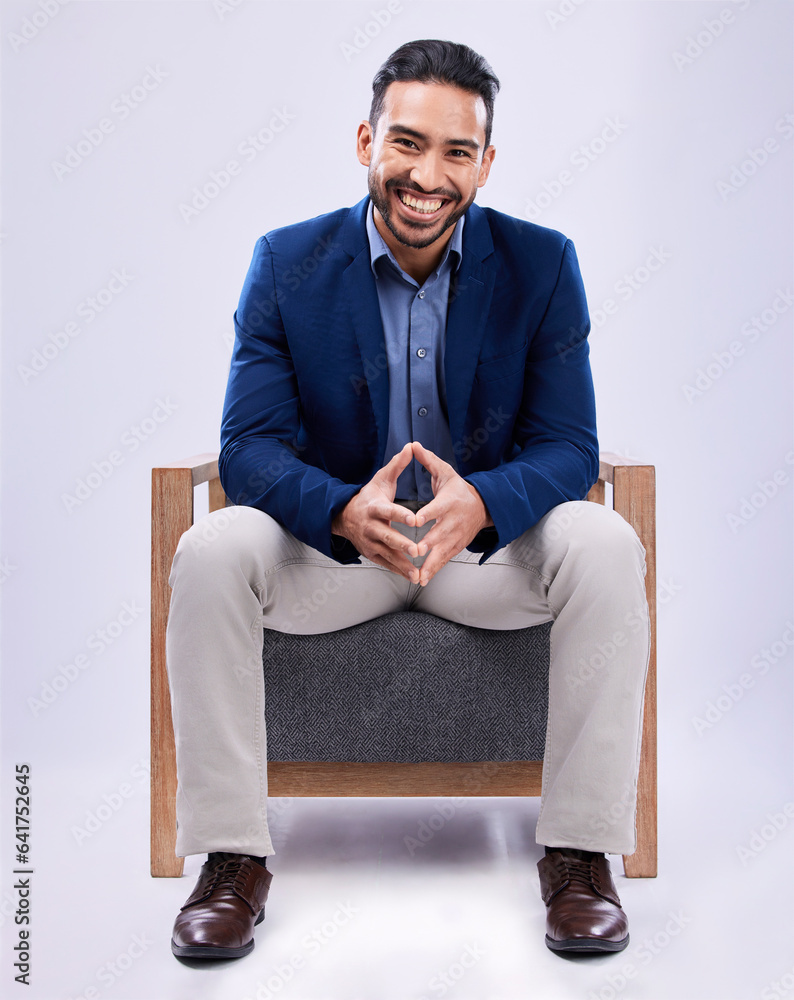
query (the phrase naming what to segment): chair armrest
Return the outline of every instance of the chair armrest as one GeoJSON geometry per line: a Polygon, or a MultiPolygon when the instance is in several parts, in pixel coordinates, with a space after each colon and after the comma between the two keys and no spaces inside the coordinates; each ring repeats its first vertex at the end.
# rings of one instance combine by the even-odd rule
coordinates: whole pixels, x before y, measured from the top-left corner
{"type": "Polygon", "coordinates": [[[600,461],[599,474],[599,480],[612,484],[614,484],[615,471],[623,468],[642,469],[654,468],[647,463],[637,459],[626,458],[610,452],[601,452],[599,456],[600,461]]]}
{"type": "Polygon", "coordinates": [[[153,471],[163,471],[167,478],[171,470],[190,470],[193,487],[218,477],[218,452],[214,453],[203,453],[181,460],[159,466],[153,471]]]}

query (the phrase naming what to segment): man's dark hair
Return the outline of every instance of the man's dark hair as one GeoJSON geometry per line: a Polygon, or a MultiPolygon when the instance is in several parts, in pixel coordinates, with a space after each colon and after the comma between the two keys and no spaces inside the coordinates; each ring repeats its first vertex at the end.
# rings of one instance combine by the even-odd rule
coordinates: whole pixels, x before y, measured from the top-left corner
{"type": "Polygon", "coordinates": [[[382,113],[386,89],[392,82],[405,82],[440,83],[453,85],[482,97],[486,109],[485,146],[490,145],[493,117],[494,99],[500,87],[499,80],[486,60],[466,45],[440,40],[417,40],[405,44],[396,50],[379,69],[373,80],[373,95],[369,119],[373,132],[382,113]]]}

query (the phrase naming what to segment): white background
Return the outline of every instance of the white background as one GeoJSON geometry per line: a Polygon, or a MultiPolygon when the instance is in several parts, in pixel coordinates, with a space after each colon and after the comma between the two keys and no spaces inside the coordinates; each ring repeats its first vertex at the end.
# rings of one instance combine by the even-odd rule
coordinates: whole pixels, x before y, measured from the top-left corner
{"type": "MultiPolygon", "coordinates": [[[[619,885],[632,920],[633,952],[588,964],[563,961],[544,950],[533,837],[522,838],[511,863],[473,823],[467,863],[449,869],[467,831],[461,822],[436,839],[435,864],[384,866],[392,897],[375,912],[355,851],[344,862],[366,917],[275,993],[304,999],[441,995],[428,984],[479,934],[490,935],[487,953],[448,993],[461,997],[733,997],[793,996],[792,859],[792,647],[792,275],[792,6],[787,2],[553,0],[537,2],[392,2],[389,21],[385,2],[70,2],[49,18],[38,3],[5,1],[2,28],[3,463],[2,467],[3,735],[3,946],[0,992],[32,998],[100,997],[249,996],[295,950],[312,906],[330,916],[351,882],[330,883],[332,904],[317,902],[340,857],[324,854],[318,833],[296,857],[291,891],[287,863],[302,823],[325,824],[341,839],[351,816],[397,833],[428,815],[431,804],[356,803],[295,804],[278,827],[282,909],[270,911],[253,958],[213,972],[186,969],[167,951],[171,920],[190,888],[189,880],[153,882],[147,875],[149,493],[151,466],[216,448],[235,308],[255,240],[264,231],[357,202],[366,192],[366,174],[353,155],[356,125],[368,113],[371,77],[389,53],[410,38],[449,37],[482,51],[502,81],[493,137],[498,157],[479,202],[563,231],[576,242],[595,325],[591,339],[602,447],[655,464],[658,482],[660,879],[619,885]],[[32,767],[33,975],[30,989],[13,982],[12,772],[18,760],[32,767]],[[239,174],[186,221],[183,208],[232,159],[239,174]],[[289,123],[249,161],[238,147],[279,112],[289,123]],[[663,931],[675,911],[687,921],[646,964],[638,942],[663,931]],[[108,285],[114,270],[129,276],[92,320],[87,301],[108,285]],[[86,837],[87,818],[110,800],[119,808],[86,837]],[[118,977],[97,970],[125,953],[118,977]],[[665,262],[653,273],[642,268],[653,252],[665,262]]],[[[493,803],[507,830],[521,803],[493,803]]],[[[362,847],[361,866],[378,855],[362,847]]]]}

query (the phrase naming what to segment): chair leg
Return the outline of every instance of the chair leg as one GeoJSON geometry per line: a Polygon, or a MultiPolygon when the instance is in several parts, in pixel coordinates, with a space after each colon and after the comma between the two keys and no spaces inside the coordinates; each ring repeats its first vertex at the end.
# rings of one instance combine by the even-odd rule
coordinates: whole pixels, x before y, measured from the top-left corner
{"type": "Polygon", "coordinates": [[[170,599],[168,580],[171,564],[178,540],[193,521],[193,485],[191,469],[154,469],[152,487],[151,691],[151,876],[156,877],[180,877],[183,871],[183,859],[175,855],[176,826],[175,803],[177,783],[175,749],[165,651],[166,626],[170,599]]]}
{"type": "Polygon", "coordinates": [[[626,876],[632,878],[657,877],[657,800],[655,690],[655,670],[653,677],[649,674],[645,695],[646,711],[643,723],[643,738],[638,786],[637,819],[637,848],[634,854],[624,857],[624,868],[626,876]]]}
{"type": "Polygon", "coordinates": [[[638,786],[637,819],[637,849],[633,855],[624,857],[624,869],[627,877],[657,877],[657,683],[656,660],[656,558],[655,535],[655,471],[653,467],[625,466],[615,468],[613,483],[614,493],[613,506],[635,529],[646,551],[646,593],[649,611],[650,629],[650,651],[645,693],[642,740],[638,786]]]}

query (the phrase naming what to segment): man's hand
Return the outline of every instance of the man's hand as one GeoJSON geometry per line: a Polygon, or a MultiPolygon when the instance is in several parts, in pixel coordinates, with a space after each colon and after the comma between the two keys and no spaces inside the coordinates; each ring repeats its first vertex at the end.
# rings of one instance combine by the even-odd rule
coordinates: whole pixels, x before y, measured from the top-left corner
{"type": "Polygon", "coordinates": [[[414,583],[419,583],[419,571],[409,560],[419,555],[417,544],[392,528],[390,522],[401,522],[413,527],[416,522],[414,513],[394,503],[397,478],[414,458],[410,442],[354,496],[333,520],[331,528],[332,533],[348,539],[362,555],[371,561],[392,571],[414,583]]]}
{"type": "Polygon", "coordinates": [[[419,554],[423,555],[430,550],[421,568],[419,581],[424,587],[440,568],[467,546],[480,530],[494,524],[477,490],[468,483],[447,463],[417,442],[412,442],[413,456],[431,473],[434,498],[419,511],[416,517],[416,525],[420,526],[435,518],[435,523],[419,544],[419,554]]]}

